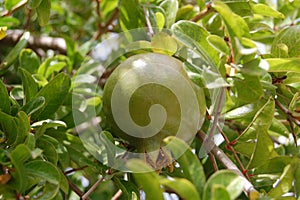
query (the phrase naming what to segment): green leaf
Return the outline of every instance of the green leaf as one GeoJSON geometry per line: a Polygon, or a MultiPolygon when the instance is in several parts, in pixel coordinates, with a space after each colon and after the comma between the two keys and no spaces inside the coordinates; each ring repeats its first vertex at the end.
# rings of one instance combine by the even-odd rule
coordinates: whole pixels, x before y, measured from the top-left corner
{"type": "Polygon", "coordinates": [[[33,160],[35,161],[31,161],[25,164],[26,171],[28,175],[35,176],[43,179],[44,180],[50,182],[48,183],[57,184],[58,186],[60,179],[60,175],[58,169],[54,165],[49,162],[40,160],[33,160]]]}
{"type": "Polygon", "coordinates": [[[38,18],[38,19],[40,26],[43,26],[47,25],[48,22],[50,18],[51,4],[51,0],[42,0],[39,5],[36,9],[37,14],[38,18]]]}
{"type": "Polygon", "coordinates": [[[30,157],[31,159],[31,152],[29,148],[24,144],[22,144],[18,145],[10,154],[10,157],[12,157],[17,160],[18,163],[23,163],[29,159],[30,157]]]}
{"type": "Polygon", "coordinates": [[[41,4],[42,0],[29,0],[28,7],[28,8],[33,9],[37,8],[40,4],[41,4]]]}
{"type": "Polygon", "coordinates": [[[11,145],[15,143],[18,134],[17,129],[18,131],[17,120],[17,119],[13,117],[12,116],[0,111],[0,123],[2,126],[4,132],[7,138],[6,145],[11,145]]]}
{"type": "Polygon", "coordinates": [[[298,160],[298,166],[295,172],[295,189],[296,193],[298,196],[299,198],[300,194],[300,165],[298,160]]]}
{"type": "Polygon", "coordinates": [[[19,145],[11,152],[9,156],[13,165],[15,170],[12,174],[12,175],[14,178],[11,183],[17,190],[18,192],[22,194],[25,191],[27,182],[26,179],[26,172],[23,163],[28,160],[31,156],[30,150],[29,149],[26,145],[22,144],[20,145],[19,145]]]}
{"type": "MultiPolygon", "coordinates": [[[[251,122],[241,135],[237,139],[239,145],[246,145],[242,142],[249,143],[253,143],[254,139],[256,142],[253,150],[249,149],[252,155],[247,167],[249,169],[255,168],[259,166],[264,164],[267,160],[272,158],[277,155],[274,150],[274,146],[273,142],[268,134],[268,130],[272,123],[274,115],[275,109],[275,102],[273,98],[269,98],[269,99],[258,111],[254,117],[251,122]]],[[[238,152],[238,147],[237,150],[238,152]]]]}
{"type": "Polygon", "coordinates": [[[224,3],[220,1],[214,1],[214,3],[212,5],[215,10],[219,13],[222,18],[224,22],[231,39],[231,40],[233,43],[235,39],[233,38],[237,37],[238,39],[242,39],[242,37],[248,37],[250,36],[249,31],[247,24],[242,17],[232,12],[230,8],[224,3]]]}
{"type": "Polygon", "coordinates": [[[33,97],[37,94],[38,90],[38,85],[33,78],[29,72],[22,68],[19,68],[19,72],[21,76],[22,82],[23,90],[25,97],[24,101],[24,105],[28,102],[32,100],[33,97]]]}
{"type": "Polygon", "coordinates": [[[133,175],[137,183],[141,186],[143,190],[146,194],[146,198],[149,198],[159,200],[163,200],[163,192],[161,187],[160,186],[159,178],[155,171],[143,162],[143,161],[135,159],[134,159],[127,161],[127,166],[130,170],[134,172],[137,171],[148,171],[145,173],[133,173],[133,175]]]}
{"type": "Polygon", "coordinates": [[[279,180],[280,180],[279,184],[268,193],[268,196],[273,197],[279,197],[284,194],[288,192],[289,192],[293,185],[294,177],[296,168],[295,164],[288,164],[284,169],[284,170],[279,180]]]}
{"type": "Polygon", "coordinates": [[[33,128],[37,128],[35,134],[36,139],[37,139],[41,136],[44,135],[44,134],[48,128],[61,127],[66,127],[66,124],[64,122],[56,120],[51,120],[47,119],[49,120],[45,120],[37,122],[33,124],[32,125],[33,128]]]}
{"type": "MultiPolygon", "coordinates": [[[[232,44],[234,52],[234,56],[239,54],[238,44],[237,46],[237,41],[241,41],[243,37],[249,38],[250,36],[250,32],[247,24],[244,19],[240,16],[232,12],[230,8],[224,3],[220,1],[214,1],[214,2],[212,6],[220,15],[224,22],[226,28],[229,35],[230,40],[232,44]]],[[[236,62],[240,61],[237,59],[235,59],[235,63],[236,62]]]]}
{"type": "Polygon", "coordinates": [[[255,76],[252,76],[244,75],[244,79],[234,79],[234,84],[236,88],[237,100],[243,104],[251,103],[256,101],[260,99],[263,95],[263,89],[259,78],[255,76]]]}
{"type": "Polygon", "coordinates": [[[197,156],[193,153],[188,145],[183,141],[175,137],[168,137],[164,139],[164,143],[166,143],[166,147],[172,154],[175,158],[178,158],[177,161],[179,163],[185,177],[187,179],[193,183],[198,191],[199,195],[202,195],[203,189],[205,182],[206,178],[204,173],[203,168],[197,156]]]}
{"type": "Polygon", "coordinates": [[[155,52],[164,53],[169,55],[173,55],[177,50],[177,44],[176,40],[166,33],[161,32],[153,36],[152,40],[151,41],[151,46],[155,52]]]}
{"type": "Polygon", "coordinates": [[[271,52],[274,57],[281,58],[289,58],[287,57],[294,58],[299,57],[300,55],[299,47],[300,43],[300,28],[299,24],[294,26],[289,26],[281,30],[275,37],[272,44],[271,48],[271,52]]]}
{"type": "Polygon", "coordinates": [[[226,200],[231,200],[230,195],[226,189],[226,187],[221,185],[216,184],[212,186],[211,196],[211,200],[221,200],[219,199],[226,200]]]}
{"type": "Polygon", "coordinates": [[[29,32],[25,32],[22,36],[18,42],[8,54],[4,59],[2,63],[0,65],[0,74],[1,72],[1,71],[6,70],[9,66],[13,64],[13,62],[17,59],[19,54],[23,48],[27,45],[27,41],[28,41],[30,37],[30,33],[29,32]]]}
{"type": "Polygon", "coordinates": [[[229,48],[224,40],[220,37],[216,35],[209,35],[207,38],[207,40],[211,46],[215,48],[215,49],[221,53],[226,54],[224,55],[229,55],[229,48]]]}
{"type": "Polygon", "coordinates": [[[16,118],[18,129],[16,130],[17,132],[17,136],[15,144],[19,144],[24,142],[27,136],[30,132],[30,121],[28,116],[25,112],[21,111],[20,111],[17,116],[17,120],[16,118]]]}
{"type": "Polygon", "coordinates": [[[0,111],[4,112],[5,113],[10,114],[10,102],[8,92],[4,84],[0,78],[0,94],[1,98],[0,105],[0,111]]]}
{"type": "Polygon", "coordinates": [[[10,10],[20,2],[22,0],[6,0],[5,2],[5,6],[7,10],[10,10]]]}
{"type": "Polygon", "coordinates": [[[165,19],[164,15],[160,12],[156,12],[155,14],[156,18],[156,23],[159,30],[162,30],[165,24],[165,19]]]}
{"type": "Polygon", "coordinates": [[[300,58],[270,58],[265,60],[269,63],[269,72],[300,72],[299,64],[300,60],[300,58]]]}
{"type": "Polygon", "coordinates": [[[45,102],[44,106],[33,114],[32,117],[33,120],[39,119],[39,120],[48,118],[57,111],[57,110],[63,102],[65,98],[69,91],[70,85],[70,78],[66,75],[62,73],[60,74],[59,74],[44,87],[36,94],[36,97],[41,96],[45,97],[45,102]]]}
{"type": "Polygon", "coordinates": [[[31,101],[26,103],[26,105],[25,105],[20,109],[22,110],[26,113],[27,113],[28,116],[32,115],[34,113],[44,106],[45,102],[45,98],[41,96],[37,96],[39,97],[34,97],[31,101]]]}
{"type": "Polygon", "coordinates": [[[23,49],[20,54],[19,58],[20,66],[24,69],[28,71],[28,72],[32,74],[36,73],[38,68],[39,68],[40,64],[39,58],[38,57],[34,51],[30,49],[23,49]]]}
{"type": "Polygon", "coordinates": [[[58,193],[59,191],[59,186],[58,184],[54,184],[47,182],[45,184],[42,192],[35,199],[40,200],[53,200],[58,193]]]}
{"type": "Polygon", "coordinates": [[[160,180],[160,184],[169,189],[171,189],[171,191],[173,191],[183,199],[189,199],[200,200],[200,197],[195,187],[191,182],[186,179],[182,178],[174,178],[171,180],[167,178],[161,178],[160,180]]]}
{"type": "Polygon", "coordinates": [[[160,4],[160,8],[161,7],[164,9],[166,17],[166,27],[169,28],[170,28],[175,21],[176,17],[176,14],[178,10],[178,0],[165,0],[160,4]]]}
{"type": "Polygon", "coordinates": [[[213,195],[215,195],[216,190],[215,186],[223,186],[226,190],[230,196],[230,199],[233,200],[237,198],[241,193],[243,190],[244,180],[234,172],[227,170],[220,170],[213,174],[208,180],[204,188],[203,199],[206,200],[212,199],[213,195]]]}
{"type": "Polygon", "coordinates": [[[252,11],[256,14],[261,14],[259,15],[267,16],[271,17],[284,19],[285,15],[280,12],[275,10],[269,6],[264,4],[258,3],[256,3],[250,2],[251,7],[252,11]]]}
{"type": "Polygon", "coordinates": [[[9,28],[13,26],[17,26],[21,23],[20,22],[17,18],[11,16],[3,17],[3,15],[0,19],[0,26],[5,26],[9,28]]]}
{"type": "Polygon", "coordinates": [[[227,111],[224,115],[225,119],[228,120],[243,118],[251,116],[257,111],[257,104],[251,103],[252,104],[247,104],[237,108],[231,109],[233,110],[227,111]]]}
{"type": "Polygon", "coordinates": [[[206,64],[213,65],[218,65],[219,61],[219,52],[214,49],[208,42],[206,38],[209,36],[209,33],[202,27],[196,23],[188,21],[183,20],[173,24],[171,28],[175,38],[191,49],[195,49],[198,54],[204,58],[206,62],[209,62],[206,64]]]}
{"type": "Polygon", "coordinates": [[[60,174],[60,181],[59,183],[61,184],[59,184],[62,191],[67,194],[69,191],[69,183],[67,178],[61,170],[58,170],[60,174]]]}
{"type": "Polygon", "coordinates": [[[136,0],[120,0],[119,7],[120,5],[120,12],[119,21],[121,29],[124,31],[130,30],[138,28],[144,27],[144,24],[143,24],[145,20],[144,18],[144,14],[142,9],[139,5],[138,1],[136,0]]]}
{"type": "Polygon", "coordinates": [[[50,142],[42,138],[39,138],[36,143],[38,148],[39,148],[43,150],[43,154],[46,160],[50,162],[55,165],[57,165],[58,159],[58,154],[57,154],[55,146],[50,142]]]}

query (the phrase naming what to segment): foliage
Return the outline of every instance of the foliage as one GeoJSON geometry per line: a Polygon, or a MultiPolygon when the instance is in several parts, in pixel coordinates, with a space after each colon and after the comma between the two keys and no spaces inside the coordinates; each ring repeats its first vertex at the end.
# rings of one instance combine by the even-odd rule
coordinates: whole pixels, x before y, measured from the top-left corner
{"type": "MultiPolygon", "coordinates": [[[[176,197],[187,199],[300,199],[300,149],[299,145],[300,121],[300,11],[300,0],[253,1],[239,0],[234,1],[174,0],[53,0],[0,0],[0,171],[0,199],[138,199],[168,199],[176,197]],[[174,155],[179,154],[181,146],[188,148],[174,163],[173,169],[163,169],[158,173],[154,171],[142,173],[128,173],[111,168],[107,165],[118,152],[110,151],[108,147],[95,150],[93,146],[86,146],[76,131],[79,124],[83,124],[92,118],[87,114],[92,109],[100,119],[103,132],[99,134],[104,141],[111,141],[123,150],[128,147],[109,129],[102,111],[102,91],[104,83],[114,67],[132,54],[147,52],[160,52],[180,59],[179,55],[187,55],[187,46],[211,66],[215,66],[223,79],[216,79],[213,69],[204,69],[201,62],[191,56],[192,64],[185,66],[193,82],[204,89],[207,103],[207,112],[204,124],[189,148],[182,140],[171,137],[164,139],[165,144],[171,143],[170,152],[174,155]],[[134,43],[124,55],[118,55],[119,49],[106,49],[106,51],[97,51],[97,44],[118,33],[145,26],[148,33],[140,32],[141,36],[155,35],[147,41],[134,43]],[[217,150],[226,152],[224,154],[211,153],[202,157],[200,133],[207,133],[214,127],[222,139],[217,150]],[[223,119],[221,128],[213,122],[216,107],[211,96],[210,88],[224,88],[226,100],[221,111],[223,119]],[[97,158],[108,154],[108,163],[100,162],[97,158]],[[21,38],[11,37],[23,29],[21,38]],[[245,184],[251,184],[255,190],[247,190],[245,184]],[[171,32],[172,37],[164,33],[164,28],[171,32]]],[[[151,167],[139,160],[131,159],[126,166],[132,170],[147,170],[151,167]]],[[[134,37],[130,31],[125,34],[126,38],[134,37]]]]}

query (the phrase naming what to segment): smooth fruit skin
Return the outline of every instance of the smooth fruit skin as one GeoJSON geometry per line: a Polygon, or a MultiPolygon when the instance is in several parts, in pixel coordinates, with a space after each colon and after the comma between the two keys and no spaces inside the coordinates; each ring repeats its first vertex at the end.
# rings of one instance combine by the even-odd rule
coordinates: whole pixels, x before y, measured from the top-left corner
{"type": "MultiPolygon", "coordinates": [[[[172,57],[166,55],[155,53],[147,53],[132,56],[120,64],[114,71],[108,79],[105,85],[103,95],[103,110],[107,121],[113,134],[127,141],[140,152],[148,152],[159,149],[161,146],[161,142],[166,136],[176,135],[179,127],[182,120],[188,125],[190,121],[194,121],[192,119],[181,119],[181,106],[177,97],[176,96],[181,95],[182,91],[176,93],[175,95],[169,88],[159,84],[154,84],[158,81],[161,81],[165,83],[175,83],[178,77],[174,77],[173,73],[169,72],[162,67],[171,66],[171,71],[178,73],[183,80],[183,82],[187,82],[195,95],[198,110],[197,115],[199,114],[199,120],[196,126],[200,128],[204,120],[205,112],[205,99],[203,91],[192,83],[184,69],[182,62],[172,57]],[[139,86],[130,97],[129,105],[122,105],[120,106],[128,107],[131,118],[138,126],[146,126],[151,122],[150,113],[151,106],[159,104],[165,109],[167,115],[165,123],[158,133],[150,137],[144,137],[142,132],[140,137],[135,137],[133,133],[126,134],[117,124],[114,118],[112,108],[112,95],[118,83],[121,87],[121,89],[117,91],[121,101],[123,95],[130,93],[133,87],[139,86]],[[143,84],[145,76],[149,80],[153,80],[154,83],[143,84]],[[121,78],[130,73],[132,75],[127,79],[121,78]],[[155,68],[155,75],[149,72],[155,68]],[[139,73],[143,73],[142,77],[138,73],[134,73],[138,70],[139,73]],[[142,65],[137,65],[137,63],[142,63],[142,65]],[[163,70],[157,70],[157,66],[158,68],[163,70]]],[[[186,131],[184,138],[186,140],[192,140],[195,135],[195,131],[186,131]]],[[[191,107],[185,111],[189,113],[195,112],[195,108],[191,107]]],[[[162,116],[154,116],[154,120],[162,116]]],[[[186,130],[191,130],[188,126],[186,130]]],[[[124,121],[129,119],[120,119],[124,121]]],[[[120,111],[117,115],[121,115],[120,111]]]]}

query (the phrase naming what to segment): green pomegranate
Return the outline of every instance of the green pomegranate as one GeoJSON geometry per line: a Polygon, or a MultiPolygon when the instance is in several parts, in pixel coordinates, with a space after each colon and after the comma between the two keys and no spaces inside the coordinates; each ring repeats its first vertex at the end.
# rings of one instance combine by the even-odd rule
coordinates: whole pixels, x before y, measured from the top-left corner
{"type": "Polygon", "coordinates": [[[188,142],[193,139],[197,131],[202,125],[205,113],[205,101],[203,91],[192,83],[183,67],[183,63],[175,58],[163,54],[153,53],[133,55],[127,59],[117,67],[108,79],[104,88],[103,99],[103,109],[106,119],[115,135],[125,140],[140,152],[150,152],[160,149],[162,140],[168,136],[176,136],[188,142]]]}

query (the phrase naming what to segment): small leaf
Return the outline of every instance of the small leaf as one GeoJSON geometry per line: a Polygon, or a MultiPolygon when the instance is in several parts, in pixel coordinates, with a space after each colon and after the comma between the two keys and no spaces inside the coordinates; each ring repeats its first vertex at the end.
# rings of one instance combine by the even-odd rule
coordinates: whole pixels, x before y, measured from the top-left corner
{"type": "Polygon", "coordinates": [[[66,127],[66,124],[64,122],[56,120],[51,120],[47,119],[49,120],[45,120],[37,122],[33,124],[32,125],[33,129],[34,128],[38,127],[35,133],[35,135],[36,139],[37,139],[45,133],[45,132],[48,128],[59,127],[66,127]]]}
{"type": "Polygon", "coordinates": [[[4,84],[0,78],[0,94],[1,98],[0,105],[0,111],[4,112],[5,113],[10,114],[10,102],[8,92],[4,84]]]}
{"type": "Polygon", "coordinates": [[[171,180],[167,178],[161,178],[160,180],[160,184],[167,188],[172,190],[173,191],[183,199],[189,199],[200,200],[199,194],[198,193],[195,187],[191,182],[186,179],[182,178],[174,178],[171,180]]]}
{"type": "Polygon", "coordinates": [[[44,106],[45,102],[45,98],[41,96],[37,96],[39,97],[35,97],[29,102],[25,104],[27,105],[25,105],[20,109],[22,110],[26,113],[27,113],[28,116],[32,115],[34,113],[44,106]]]}
{"type": "Polygon", "coordinates": [[[250,2],[251,7],[252,11],[256,14],[260,14],[264,16],[268,16],[271,17],[284,19],[285,15],[280,12],[275,10],[267,5],[259,3],[254,3],[250,2]]]}
{"type": "Polygon", "coordinates": [[[12,174],[13,178],[11,184],[16,188],[19,193],[23,193],[25,190],[27,181],[26,180],[26,172],[23,163],[31,157],[30,151],[28,147],[26,145],[22,144],[18,146],[17,147],[17,148],[12,151],[9,156],[11,161],[13,165],[15,170],[12,174]]]}
{"type": "Polygon", "coordinates": [[[43,26],[47,25],[48,22],[50,18],[51,4],[51,0],[42,0],[39,5],[36,9],[37,14],[38,18],[38,19],[40,26],[43,26]]]}
{"type": "Polygon", "coordinates": [[[178,6],[179,6],[178,0],[165,0],[160,4],[160,8],[161,7],[164,9],[166,17],[166,27],[169,28],[170,28],[175,21],[176,17],[176,14],[178,10],[178,6]]]}
{"type": "Polygon", "coordinates": [[[280,180],[279,184],[268,193],[268,196],[273,197],[279,197],[284,194],[288,192],[289,192],[293,185],[294,178],[296,167],[295,169],[295,164],[288,164],[284,169],[284,170],[281,176],[280,175],[280,180]]]}
{"type": "Polygon", "coordinates": [[[234,81],[234,84],[236,88],[236,92],[238,101],[242,103],[240,104],[245,104],[254,102],[260,99],[263,95],[263,89],[259,78],[255,76],[244,75],[244,79],[237,79],[237,77],[234,81]]]}
{"type": "Polygon", "coordinates": [[[224,40],[220,37],[216,35],[209,35],[207,38],[207,40],[210,44],[212,46],[218,51],[226,55],[230,54],[229,53],[229,48],[224,40]]]}
{"type": "Polygon", "coordinates": [[[173,24],[171,28],[175,38],[191,49],[195,49],[198,54],[205,59],[205,62],[210,65],[217,65],[219,62],[219,52],[217,51],[212,47],[211,46],[206,39],[209,35],[209,33],[202,27],[198,24],[196,23],[184,20],[182,20],[173,24]]]}
{"type": "Polygon", "coordinates": [[[27,71],[32,74],[36,73],[38,68],[39,68],[40,64],[39,58],[38,57],[34,51],[30,49],[23,49],[20,54],[19,58],[20,66],[27,71]]]}
{"type": "Polygon", "coordinates": [[[8,54],[4,59],[2,63],[0,65],[0,73],[3,70],[7,69],[9,66],[13,64],[13,63],[17,58],[22,49],[27,45],[27,41],[29,40],[30,34],[29,32],[25,32],[22,36],[18,42],[8,54]]]}
{"type": "Polygon", "coordinates": [[[2,129],[4,132],[7,138],[6,145],[12,145],[16,141],[17,135],[18,134],[17,131],[18,129],[17,122],[16,118],[12,117],[12,116],[0,111],[0,124],[2,125],[2,129]]]}
{"type": "Polygon", "coordinates": [[[36,143],[37,143],[37,147],[43,150],[43,154],[45,158],[45,160],[49,161],[50,162],[55,165],[57,165],[58,159],[58,154],[57,154],[55,146],[50,142],[47,141],[47,140],[40,138],[39,138],[36,143]]]}
{"type": "Polygon", "coordinates": [[[226,189],[226,187],[221,185],[216,184],[212,186],[211,197],[212,195],[211,199],[214,200],[221,200],[219,199],[226,200],[231,200],[230,195],[226,189]]]}
{"type": "Polygon", "coordinates": [[[42,0],[29,0],[28,7],[28,8],[33,9],[37,8],[40,4],[41,4],[42,0]]]}
{"type": "Polygon", "coordinates": [[[25,167],[28,175],[39,177],[50,183],[58,185],[60,180],[60,175],[58,170],[54,165],[49,162],[40,160],[33,160],[35,161],[31,161],[25,164],[25,167]]]}
{"type": "Polygon", "coordinates": [[[29,72],[22,68],[19,68],[19,72],[21,76],[23,89],[24,95],[25,95],[24,104],[25,106],[26,102],[27,102],[31,101],[33,97],[37,94],[38,90],[38,85],[33,78],[29,72]]]}
{"type": "Polygon", "coordinates": [[[151,41],[151,45],[153,49],[153,51],[161,53],[166,53],[169,55],[173,55],[177,50],[177,43],[175,39],[170,36],[166,33],[161,32],[153,36],[152,40],[151,41]]]}
{"type": "Polygon", "coordinates": [[[300,28],[299,24],[294,26],[288,26],[288,27],[281,30],[275,37],[272,44],[271,48],[271,52],[274,57],[281,58],[286,58],[290,57],[291,58],[295,58],[300,56],[300,51],[299,47],[300,43],[300,28]]]}
{"type": "Polygon", "coordinates": [[[32,117],[33,120],[39,119],[39,120],[48,118],[53,114],[54,114],[63,102],[65,98],[69,91],[70,85],[70,78],[66,75],[62,73],[60,74],[59,74],[44,87],[36,94],[36,97],[41,96],[45,97],[45,102],[44,106],[33,114],[32,117]]]}
{"type": "Polygon", "coordinates": [[[120,12],[119,21],[121,29],[124,31],[130,30],[138,28],[144,27],[143,21],[144,22],[145,21],[143,11],[141,7],[138,5],[140,5],[137,0],[120,0],[119,3],[120,8],[120,12]]]}
{"type": "Polygon", "coordinates": [[[141,186],[143,190],[146,194],[146,198],[149,198],[159,200],[163,200],[163,192],[161,187],[160,186],[159,178],[157,174],[155,173],[153,169],[152,169],[142,161],[136,159],[132,159],[127,162],[127,166],[130,170],[134,172],[137,171],[149,171],[145,173],[133,173],[133,175],[137,183],[141,186]]]}
{"type": "Polygon", "coordinates": [[[193,183],[198,191],[199,195],[202,195],[203,189],[205,182],[206,178],[204,173],[203,168],[197,156],[193,153],[188,145],[183,141],[175,137],[168,137],[163,140],[166,144],[167,149],[171,151],[171,152],[175,158],[178,158],[177,161],[179,163],[185,177],[187,179],[193,183]]]}
{"type": "Polygon", "coordinates": [[[5,6],[7,10],[10,10],[20,2],[22,0],[6,0],[5,2],[5,6]]]}
{"type": "Polygon", "coordinates": [[[156,18],[156,23],[159,30],[162,30],[165,24],[165,19],[164,15],[160,12],[156,12],[155,14],[156,18]]]}
{"type": "Polygon", "coordinates": [[[270,58],[265,60],[269,63],[269,72],[300,72],[299,64],[300,62],[300,58],[270,58]]]}
{"type": "MultiPolygon", "coordinates": [[[[213,8],[219,13],[223,20],[230,38],[231,43],[232,42],[234,53],[234,55],[238,55],[239,51],[237,47],[236,41],[240,41],[244,37],[248,38],[250,37],[250,33],[248,25],[242,17],[232,12],[230,8],[224,3],[220,1],[215,1],[212,5],[213,8]]],[[[238,62],[238,59],[234,61],[238,62]]]]}
{"type": "Polygon", "coordinates": [[[216,186],[223,186],[226,190],[230,196],[230,199],[233,200],[237,198],[241,193],[243,190],[244,180],[234,172],[227,170],[220,170],[215,173],[210,177],[205,185],[203,197],[204,200],[207,200],[212,199],[214,192],[216,186]]]}

